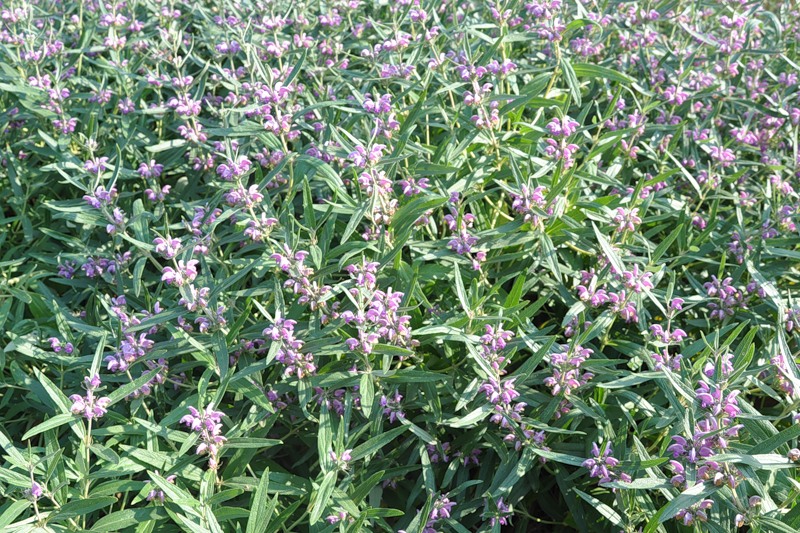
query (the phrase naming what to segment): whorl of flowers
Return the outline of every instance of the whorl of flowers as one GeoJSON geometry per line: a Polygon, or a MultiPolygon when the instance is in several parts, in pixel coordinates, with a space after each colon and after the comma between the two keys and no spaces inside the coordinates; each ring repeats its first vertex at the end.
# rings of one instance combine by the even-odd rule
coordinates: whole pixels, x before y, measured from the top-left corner
{"type": "Polygon", "coordinates": [[[187,407],[190,413],[181,418],[180,423],[185,425],[192,431],[199,435],[199,443],[196,449],[196,454],[199,455],[207,454],[209,456],[208,465],[212,470],[216,470],[219,466],[219,459],[222,448],[227,441],[226,437],[222,435],[222,418],[225,414],[215,410],[209,405],[202,411],[192,406],[187,407]]]}
{"type": "Polygon", "coordinates": [[[84,395],[74,394],[69,397],[73,404],[70,409],[73,414],[80,415],[90,421],[94,419],[102,418],[106,413],[111,401],[108,397],[103,396],[97,397],[96,392],[102,383],[98,374],[84,378],[83,384],[86,391],[84,395]]]}

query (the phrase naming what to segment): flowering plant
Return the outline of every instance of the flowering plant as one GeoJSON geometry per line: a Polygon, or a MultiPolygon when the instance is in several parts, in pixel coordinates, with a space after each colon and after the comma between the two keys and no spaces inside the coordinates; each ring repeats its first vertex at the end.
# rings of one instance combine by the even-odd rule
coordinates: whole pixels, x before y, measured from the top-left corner
{"type": "Polygon", "coordinates": [[[225,531],[255,533],[290,531],[663,531],[800,531],[799,259],[800,12],[794,2],[744,2],[538,0],[468,1],[258,0],[183,3],[170,0],[5,0],[0,3],[0,203],[2,207],[0,239],[0,528],[4,531],[225,531]]]}

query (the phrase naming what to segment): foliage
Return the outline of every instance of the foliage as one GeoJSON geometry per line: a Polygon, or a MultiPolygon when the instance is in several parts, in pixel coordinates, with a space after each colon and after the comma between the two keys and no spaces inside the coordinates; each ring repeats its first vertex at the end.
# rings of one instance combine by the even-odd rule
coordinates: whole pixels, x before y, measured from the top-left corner
{"type": "Polygon", "coordinates": [[[409,531],[733,531],[797,531],[800,525],[798,465],[800,308],[795,300],[800,256],[798,45],[800,14],[791,2],[632,2],[272,1],[11,1],[0,4],[0,123],[2,142],[0,262],[0,406],[0,522],[4,531],[409,531]]]}

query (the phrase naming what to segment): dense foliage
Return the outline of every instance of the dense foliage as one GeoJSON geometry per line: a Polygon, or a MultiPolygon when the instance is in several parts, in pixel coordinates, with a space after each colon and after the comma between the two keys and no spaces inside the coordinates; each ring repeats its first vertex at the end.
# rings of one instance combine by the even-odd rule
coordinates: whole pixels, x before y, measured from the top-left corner
{"type": "Polygon", "coordinates": [[[3,207],[0,237],[0,527],[5,531],[409,531],[736,531],[799,530],[800,306],[800,199],[798,56],[800,13],[794,2],[538,0],[497,2],[437,0],[363,1],[3,0],[0,4],[0,203],[3,207]]]}

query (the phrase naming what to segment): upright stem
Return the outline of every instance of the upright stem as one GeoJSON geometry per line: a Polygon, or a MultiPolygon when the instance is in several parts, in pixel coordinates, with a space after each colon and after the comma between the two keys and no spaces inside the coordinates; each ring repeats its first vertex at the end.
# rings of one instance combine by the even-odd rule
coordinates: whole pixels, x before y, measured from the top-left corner
{"type": "MultiPolygon", "coordinates": [[[[82,482],[83,486],[83,499],[88,499],[90,486],[89,472],[90,468],[91,454],[90,447],[92,443],[91,430],[92,432],[92,420],[90,417],[87,422],[87,430],[85,440],[84,438],[85,468],[86,468],[82,482]]],[[[86,515],[84,515],[82,520],[84,530],[86,527],[86,515]]]]}

